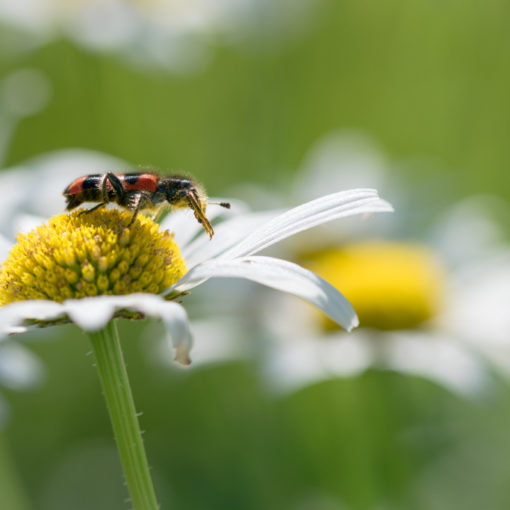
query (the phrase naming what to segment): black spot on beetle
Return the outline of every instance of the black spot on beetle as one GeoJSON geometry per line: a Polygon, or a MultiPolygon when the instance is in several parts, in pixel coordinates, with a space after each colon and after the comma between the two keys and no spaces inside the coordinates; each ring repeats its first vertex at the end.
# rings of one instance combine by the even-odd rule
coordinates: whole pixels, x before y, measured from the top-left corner
{"type": "Polygon", "coordinates": [[[136,184],[139,179],[140,175],[140,174],[136,173],[138,174],[125,174],[123,178],[123,179],[128,185],[132,185],[136,184]]]}
{"type": "Polygon", "coordinates": [[[93,175],[89,175],[82,183],[82,189],[84,190],[89,189],[93,189],[98,187],[101,181],[103,176],[100,174],[95,174],[93,175]]]}

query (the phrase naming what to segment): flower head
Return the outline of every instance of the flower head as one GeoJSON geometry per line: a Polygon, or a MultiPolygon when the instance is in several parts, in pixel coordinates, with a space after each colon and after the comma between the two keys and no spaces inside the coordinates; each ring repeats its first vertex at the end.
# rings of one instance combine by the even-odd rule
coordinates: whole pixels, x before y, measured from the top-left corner
{"type": "Polygon", "coordinates": [[[186,268],[172,234],[167,231],[159,231],[159,226],[149,218],[139,217],[133,225],[128,228],[132,213],[111,209],[97,211],[89,216],[77,212],[56,216],[48,222],[26,234],[19,234],[15,245],[0,270],[0,304],[33,299],[49,299],[61,303],[66,300],[101,295],[121,295],[139,292],[158,294],[178,281],[186,273],[186,268]]]}
{"type": "MultiPolygon", "coordinates": [[[[363,326],[384,330],[412,329],[435,317],[441,308],[444,288],[445,272],[438,258],[430,249],[417,243],[381,241],[372,240],[363,242],[352,242],[339,247],[320,251],[309,256],[305,265],[324,278],[336,287],[340,288],[355,308],[363,326]]],[[[335,324],[329,321],[324,324],[329,329],[335,329],[335,324]]]]}
{"type": "MultiPolygon", "coordinates": [[[[298,296],[318,306],[333,320],[349,331],[358,324],[355,312],[343,295],[322,278],[298,265],[276,258],[255,254],[283,239],[322,223],[350,215],[393,210],[389,204],[379,198],[375,190],[360,189],[334,193],[307,203],[283,213],[276,211],[240,214],[217,224],[212,242],[202,232],[199,224],[190,220],[189,215],[172,213],[163,223],[160,230],[152,221],[142,217],[130,228],[125,228],[132,215],[114,210],[98,211],[83,215],[76,213],[54,217],[47,224],[19,237],[0,273],[0,300],[6,306],[0,307],[0,333],[19,332],[35,322],[51,323],[70,320],[89,332],[100,330],[114,316],[160,316],[166,325],[176,350],[176,359],[183,363],[189,362],[188,353],[192,342],[184,306],[168,299],[187,292],[212,277],[228,277],[243,278],[298,296]]],[[[211,221],[219,218],[225,211],[218,208],[207,213],[211,221]]]]}

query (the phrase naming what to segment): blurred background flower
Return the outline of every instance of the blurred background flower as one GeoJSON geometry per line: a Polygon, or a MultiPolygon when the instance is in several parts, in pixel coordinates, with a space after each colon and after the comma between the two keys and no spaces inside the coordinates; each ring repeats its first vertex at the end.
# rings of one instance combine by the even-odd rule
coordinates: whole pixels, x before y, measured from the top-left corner
{"type": "MultiPolygon", "coordinates": [[[[362,185],[377,188],[398,210],[389,223],[381,216],[336,223],[279,248],[302,260],[305,252],[316,257],[341,241],[343,249],[414,246],[437,271],[433,279],[442,297],[412,336],[400,330],[361,329],[349,338],[339,332],[322,332],[322,323],[291,306],[292,323],[302,322],[324,335],[342,336],[343,353],[327,352],[328,377],[313,378],[290,393],[277,393],[261,370],[289,323],[285,306],[257,286],[207,282],[189,310],[198,346],[209,345],[196,369],[182,371],[161,362],[160,347],[164,333],[160,323],[120,323],[126,355],[162,508],[395,509],[508,509],[506,466],[509,453],[510,391],[506,375],[508,367],[508,270],[507,246],[510,217],[505,211],[510,183],[508,142],[510,72],[504,64],[510,56],[509,5],[503,0],[458,3],[423,0],[226,2],[19,2],[0,0],[0,156],[6,179],[0,202],[0,232],[9,239],[44,216],[63,211],[62,189],[77,175],[149,165],[167,172],[189,171],[204,183],[210,194],[245,197],[256,210],[293,206],[322,192],[362,185]],[[399,340],[391,371],[367,360],[376,336],[399,340]],[[431,339],[452,348],[431,357],[431,339]],[[220,310],[217,292],[231,295],[220,310]],[[439,370],[449,358],[457,369],[439,370]]],[[[125,492],[86,339],[71,324],[51,333],[51,341],[37,342],[21,336],[23,344],[44,361],[47,375],[43,384],[24,394],[5,388],[2,392],[12,414],[3,431],[27,494],[24,509],[124,509],[125,492]]],[[[373,271],[382,256],[368,255],[373,271]]]]}
{"type": "Polygon", "coordinates": [[[310,25],[310,17],[318,0],[305,0],[273,2],[265,0],[217,0],[212,2],[205,0],[143,0],[132,2],[120,0],[87,0],[68,3],[57,0],[3,0],[0,4],[0,20],[12,31],[7,38],[11,44],[11,51],[33,49],[64,36],[88,50],[113,54],[142,69],[154,67],[177,74],[182,73],[197,72],[210,62],[215,42],[222,41],[248,49],[253,46],[277,48],[282,44],[297,37],[299,33],[310,25]]]}
{"type": "MultiPolygon", "coordinates": [[[[474,196],[449,206],[438,216],[430,210],[430,194],[392,181],[389,164],[370,139],[358,133],[334,133],[327,135],[313,148],[295,182],[296,195],[311,197],[330,187],[363,186],[374,181],[396,204],[398,213],[392,217],[377,217],[355,222],[333,223],[303,234],[286,244],[287,257],[293,257],[342,290],[358,312],[361,327],[351,335],[346,335],[330,321],[304,306],[301,310],[272,296],[265,300],[266,320],[262,323],[273,327],[272,335],[279,341],[267,343],[263,376],[279,391],[295,390],[309,384],[339,376],[352,376],[372,367],[389,369],[426,377],[464,395],[479,396],[491,388],[490,372],[497,366],[508,374],[509,344],[504,340],[510,336],[507,311],[495,302],[504,302],[510,291],[507,266],[510,252],[501,224],[508,211],[506,204],[495,196],[474,196]],[[426,228],[422,226],[428,215],[434,218],[434,223],[426,228]],[[487,331],[493,329],[492,340],[487,340],[487,331]]],[[[263,191],[251,188],[246,194],[260,196],[263,191]]]]}

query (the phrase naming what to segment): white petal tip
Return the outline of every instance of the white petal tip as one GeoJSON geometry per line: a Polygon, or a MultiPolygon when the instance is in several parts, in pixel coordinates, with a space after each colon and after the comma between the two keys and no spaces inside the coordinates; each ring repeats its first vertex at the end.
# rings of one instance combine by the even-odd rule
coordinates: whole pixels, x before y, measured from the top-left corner
{"type": "Polygon", "coordinates": [[[188,366],[191,364],[191,360],[189,354],[189,349],[188,349],[183,346],[177,346],[175,349],[175,354],[174,361],[179,364],[183,366],[188,366]]]}
{"type": "Polygon", "coordinates": [[[370,211],[368,211],[368,214],[374,213],[385,212],[393,212],[395,211],[393,205],[389,202],[379,197],[378,196],[371,205],[370,207],[370,211]]]}
{"type": "Polygon", "coordinates": [[[382,201],[381,208],[381,212],[394,212],[395,210],[392,204],[388,202],[385,200],[380,200],[382,201]]]}
{"type": "Polygon", "coordinates": [[[357,317],[356,316],[349,326],[346,329],[346,331],[350,333],[351,332],[356,328],[359,327],[359,321],[357,317]]]}
{"type": "Polygon", "coordinates": [[[23,326],[12,326],[14,327],[10,327],[7,331],[7,334],[10,336],[26,332],[28,328],[23,326]]]}

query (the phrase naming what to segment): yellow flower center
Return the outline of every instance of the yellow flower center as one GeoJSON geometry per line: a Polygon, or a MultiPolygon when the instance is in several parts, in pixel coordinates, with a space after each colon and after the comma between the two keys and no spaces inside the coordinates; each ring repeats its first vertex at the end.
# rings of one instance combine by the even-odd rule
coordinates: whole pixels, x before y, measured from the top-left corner
{"type": "Polygon", "coordinates": [[[126,228],[132,217],[131,212],[114,209],[102,209],[89,214],[82,214],[78,211],[57,216],[27,234],[20,234],[7,259],[0,268],[0,306],[16,301],[32,299],[47,299],[60,302],[70,298],[79,298],[106,294],[117,295],[138,292],[159,293],[179,280],[186,273],[186,267],[173,235],[167,231],[160,231],[158,225],[149,218],[139,216],[130,228],[126,228]]]}
{"type": "MultiPolygon", "coordinates": [[[[414,328],[436,315],[442,305],[444,273],[441,265],[435,256],[424,247],[404,243],[371,241],[346,245],[340,249],[329,250],[312,255],[307,266],[341,291],[349,300],[358,314],[361,325],[385,330],[414,328]]],[[[329,330],[336,326],[330,321],[325,325],[329,330]]]]}

